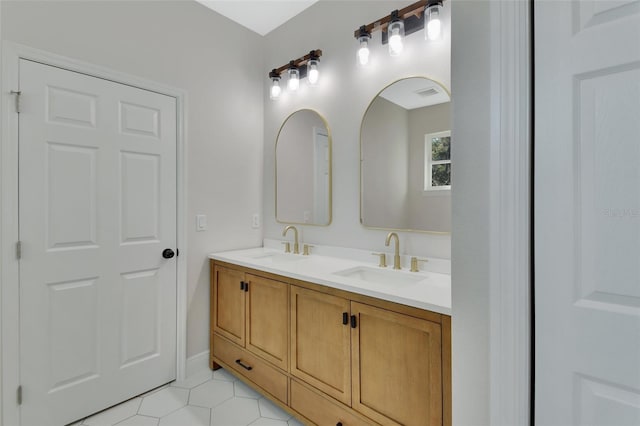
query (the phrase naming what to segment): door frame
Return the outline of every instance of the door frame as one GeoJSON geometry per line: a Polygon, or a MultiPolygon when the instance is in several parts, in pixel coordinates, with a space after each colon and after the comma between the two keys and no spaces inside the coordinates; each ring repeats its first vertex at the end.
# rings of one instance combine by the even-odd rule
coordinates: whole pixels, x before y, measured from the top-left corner
{"type": "Polygon", "coordinates": [[[453,218],[452,251],[453,424],[498,425],[532,425],[531,410],[533,397],[532,308],[532,198],[532,95],[532,0],[452,0],[452,61],[458,68],[452,71],[453,104],[458,113],[453,125],[454,147],[472,147],[468,150],[455,151],[454,159],[465,165],[475,164],[488,181],[473,179],[473,173],[461,173],[453,200],[458,213],[453,218]],[[487,163],[478,166],[476,154],[481,150],[488,152],[487,163]],[[469,223],[486,228],[483,232],[465,232],[469,223]],[[486,200],[480,205],[476,199],[464,197],[474,193],[486,195],[486,200]],[[479,87],[484,98],[470,92],[468,87],[479,87]],[[479,132],[481,137],[469,137],[479,132]]]}
{"type": "Polygon", "coordinates": [[[18,116],[15,112],[15,96],[9,93],[17,89],[19,81],[19,60],[25,59],[169,96],[176,99],[177,216],[176,224],[177,236],[177,247],[181,250],[177,260],[177,290],[176,297],[177,331],[176,380],[184,379],[186,374],[187,300],[187,248],[186,209],[187,205],[186,108],[187,93],[183,90],[117,71],[15,43],[2,41],[2,71],[1,118],[2,129],[0,145],[0,340],[1,347],[0,354],[0,402],[0,424],[20,424],[20,410],[17,404],[16,392],[20,383],[19,296],[19,263],[16,257],[16,244],[19,235],[18,188],[18,116]]]}

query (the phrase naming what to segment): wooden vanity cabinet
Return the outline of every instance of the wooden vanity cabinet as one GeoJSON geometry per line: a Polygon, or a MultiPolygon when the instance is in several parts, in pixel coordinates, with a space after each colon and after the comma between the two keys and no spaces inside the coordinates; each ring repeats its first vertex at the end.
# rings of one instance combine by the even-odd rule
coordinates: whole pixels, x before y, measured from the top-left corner
{"type": "Polygon", "coordinates": [[[212,264],[211,303],[211,354],[210,365],[213,369],[219,363],[251,379],[254,383],[282,401],[287,402],[288,378],[286,374],[289,366],[289,284],[269,278],[248,273],[243,270],[212,264]],[[283,370],[278,372],[274,367],[283,370]]]}
{"type": "Polygon", "coordinates": [[[219,364],[248,379],[248,383],[263,391],[282,407],[296,414],[308,424],[354,426],[366,425],[451,426],[451,329],[449,316],[411,307],[224,263],[212,261],[211,308],[211,368],[219,364]]]}
{"type": "Polygon", "coordinates": [[[246,300],[244,288],[245,273],[239,270],[231,269],[219,266],[213,266],[212,271],[211,324],[213,331],[235,343],[242,347],[245,347],[246,310],[245,312],[246,300]]]}
{"type": "Polygon", "coordinates": [[[393,424],[410,426],[441,425],[443,412],[441,330],[441,323],[418,318],[297,286],[291,286],[291,374],[380,424],[393,424]]]}
{"type": "Polygon", "coordinates": [[[356,319],[351,329],[352,359],[352,405],[353,409],[382,424],[395,424],[408,426],[443,425],[441,324],[360,303],[351,302],[351,313],[356,319]]]}
{"type": "Polygon", "coordinates": [[[215,266],[213,271],[214,275],[213,286],[213,331],[286,371],[288,367],[288,355],[289,351],[288,328],[289,285],[279,281],[250,274],[241,271],[220,266],[215,266]]]}
{"type": "Polygon", "coordinates": [[[291,374],[314,386],[328,395],[347,405],[351,405],[351,332],[349,326],[349,320],[350,304],[349,300],[296,286],[291,286],[291,374]]]}

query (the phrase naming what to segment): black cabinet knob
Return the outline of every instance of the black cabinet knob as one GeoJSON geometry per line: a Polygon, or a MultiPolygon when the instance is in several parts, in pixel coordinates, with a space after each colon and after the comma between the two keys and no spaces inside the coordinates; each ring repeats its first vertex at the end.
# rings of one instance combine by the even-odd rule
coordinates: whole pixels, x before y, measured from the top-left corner
{"type": "Polygon", "coordinates": [[[162,254],[163,258],[168,259],[170,259],[174,257],[175,255],[174,251],[172,249],[168,248],[167,248],[163,250],[162,254]]]}

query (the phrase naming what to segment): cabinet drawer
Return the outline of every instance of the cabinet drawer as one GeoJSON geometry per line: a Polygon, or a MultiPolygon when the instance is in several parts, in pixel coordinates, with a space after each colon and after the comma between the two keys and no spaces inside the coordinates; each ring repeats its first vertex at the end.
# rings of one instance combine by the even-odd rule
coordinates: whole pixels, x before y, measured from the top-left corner
{"type": "Polygon", "coordinates": [[[247,378],[254,383],[285,404],[287,403],[287,376],[250,353],[214,333],[213,340],[214,359],[215,358],[229,367],[247,378]]]}
{"type": "Polygon", "coordinates": [[[317,425],[322,426],[331,426],[340,424],[343,426],[370,426],[376,423],[369,421],[364,421],[336,403],[332,402],[291,379],[291,398],[290,407],[302,414],[317,425]]]}

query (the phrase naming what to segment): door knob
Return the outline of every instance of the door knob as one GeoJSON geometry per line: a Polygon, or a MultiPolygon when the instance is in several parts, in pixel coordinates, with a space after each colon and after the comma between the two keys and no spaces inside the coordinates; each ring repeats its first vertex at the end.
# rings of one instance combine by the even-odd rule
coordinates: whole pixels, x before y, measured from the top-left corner
{"type": "Polygon", "coordinates": [[[162,254],[163,258],[168,259],[169,259],[173,258],[175,254],[173,250],[169,248],[167,248],[163,250],[162,254]]]}

